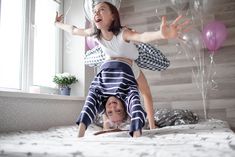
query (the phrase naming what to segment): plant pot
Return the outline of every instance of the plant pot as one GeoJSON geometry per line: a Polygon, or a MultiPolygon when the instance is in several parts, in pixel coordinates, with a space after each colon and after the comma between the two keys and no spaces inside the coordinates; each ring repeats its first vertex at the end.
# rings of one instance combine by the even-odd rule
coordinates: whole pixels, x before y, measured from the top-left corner
{"type": "Polygon", "coordinates": [[[59,90],[59,94],[62,95],[68,95],[69,97],[71,90],[71,88],[69,87],[60,87],[59,90]]]}

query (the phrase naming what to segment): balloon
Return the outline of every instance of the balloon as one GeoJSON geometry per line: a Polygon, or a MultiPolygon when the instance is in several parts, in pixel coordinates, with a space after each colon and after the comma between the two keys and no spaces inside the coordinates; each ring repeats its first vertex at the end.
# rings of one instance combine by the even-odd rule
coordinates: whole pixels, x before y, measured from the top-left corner
{"type": "Polygon", "coordinates": [[[92,5],[93,1],[91,0],[84,0],[83,7],[86,19],[90,21],[91,23],[92,19],[92,16],[93,12],[92,14],[93,7],[93,3],[92,5]]]}
{"type": "Polygon", "coordinates": [[[202,35],[200,31],[196,29],[191,29],[191,30],[183,35],[183,37],[182,37],[186,44],[192,45],[197,49],[203,48],[201,47],[203,46],[202,39],[202,35]]]}
{"type": "Polygon", "coordinates": [[[200,64],[201,60],[200,54],[204,47],[203,48],[203,44],[202,35],[200,31],[196,29],[191,29],[190,31],[184,34],[183,34],[182,38],[183,44],[181,44],[181,47],[182,49],[185,53],[188,59],[192,59],[192,60],[196,67],[198,67],[200,64]]]}
{"type": "Polygon", "coordinates": [[[87,46],[90,48],[88,49],[93,49],[94,47],[98,45],[92,37],[87,37],[86,40],[87,46]]]}
{"type": "Polygon", "coordinates": [[[202,11],[202,2],[203,4],[202,0],[194,0],[193,3],[193,7],[195,11],[202,11]]]}
{"type": "Polygon", "coordinates": [[[226,40],[228,32],[227,31],[226,27],[222,22],[218,21],[212,21],[205,26],[203,30],[203,39],[206,46],[211,52],[213,52],[219,49],[222,45],[225,40],[226,40]]]}
{"type": "Polygon", "coordinates": [[[178,14],[183,14],[183,13],[188,11],[189,7],[189,0],[171,0],[171,2],[173,6],[172,5],[173,9],[175,9],[176,10],[178,14]]]}

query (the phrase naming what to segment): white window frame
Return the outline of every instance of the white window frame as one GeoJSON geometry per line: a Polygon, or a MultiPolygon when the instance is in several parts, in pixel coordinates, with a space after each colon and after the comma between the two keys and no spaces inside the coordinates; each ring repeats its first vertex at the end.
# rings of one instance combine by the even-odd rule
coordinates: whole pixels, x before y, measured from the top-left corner
{"type": "MultiPolygon", "coordinates": [[[[30,87],[34,87],[33,82],[33,53],[29,53],[32,52],[34,52],[34,47],[33,49],[34,41],[34,26],[35,18],[34,20],[35,8],[36,0],[31,0],[29,5],[30,9],[29,10],[30,13],[28,27],[30,32],[29,33],[28,40],[25,41],[28,41],[28,55],[26,55],[28,58],[28,63],[26,63],[28,68],[26,74],[27,75],[25,80],[27,80],[27,82],[25,84],[25,89],[26,91],[30,91],[30,87]]],[[[56,73],[62,72],[62,51],[63,47],[62,42],[62,31],[58,29],[57,31],[58,31],[57,41],[58,45],[57,46],[56,45],[58,54],[55,56],[57,61],[56,66],[56,70],[55,68],[56,73]]],[[[38,86],[39,90],[40,88],[40,93],[47,93],[52,94],[56,93],[56,92],[55,88],[46,87],[42,86],[38,86]]],[[[63,10],[63,2],[59,3],[61,5],[60,10],[57,10],[61,13],[63,10]]],[[[57,3],[56,0],[55,3],[57,3]]]]}
{"type": "MultiPolygon", "coordinates": [[[[24,0],[23,3],[24,8],[22,9],[24,10],[23,17],[24,22],[23,23],[23,30],[22,35],[23,33],[22,41],[22,45],[21,52],[22,50],[21,61],[22,64],[21,69],[22,67],[21,72],[22,76],[20,82],[21,82],[20,89],[18,90],[16,89],[0,88],[0,90],[5,91],[15,91],[30,92],[30,87],[34,86],[33,85],[33,58],[34,32],[34,28],[33,30],[34,22],[35,4],[36,0],[24,0]]],[[[58,29],[58,33],[57,40],[58,45],[56,46],[58,54],[57,53],[56,59],[57,63],[56,64],[56,73],[62,72],[62,67],[63,67],[62,63],[63,41],[62,31],[58,29]]],[[[41,92],[39,93],[45,93],[52,94],[56,93],[56,89],[55,88],[45,87],[41,87],[39,86],[41,92]]],[[[63,0],[59,1],[60,7],[59,12],[63,14],[63,0]]],[[[0,15],[0,23],[1,21],[1,13],[0,15]]],[[[1,6],[1,0],[0,1],[0,8],[1,6]]],[[[53,2],[57,3],[59,2],[55,1],[53,2]]]]}

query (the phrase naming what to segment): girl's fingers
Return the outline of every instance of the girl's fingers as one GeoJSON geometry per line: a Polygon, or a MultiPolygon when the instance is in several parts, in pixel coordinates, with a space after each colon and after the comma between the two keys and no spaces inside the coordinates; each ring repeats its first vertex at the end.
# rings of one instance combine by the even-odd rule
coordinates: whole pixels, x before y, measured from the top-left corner
{"type": "Polygon", "coordinates": [[[188,25],[190,22],[190,20],[187,20],[181,24],[180,23],[177,27],[178,30],[180,30],[184,27],[188,25]]]}
{"type": "Polygon", "coordinates": [[[181,31],[181,32],[186,33],[190,31],[193,27],[192,25],[182,30],[181,31]]]}
{"type": "Polygon", "coordinates": [[[62,15],[60,15],[59,18],[61,18],[61,19],[65,17],[62,15]]]}
{"type": "Polygon", "coordinates": [[[166,20],[166,16],[162,16],[162,24],[164,27],[167,23],[166,20]]]}
{"type": "Polygon", "coordinates": [[[181,15],[177,17],[172,23],[172,25],[176,25],[178,22],[183,16],[181,15]]]}

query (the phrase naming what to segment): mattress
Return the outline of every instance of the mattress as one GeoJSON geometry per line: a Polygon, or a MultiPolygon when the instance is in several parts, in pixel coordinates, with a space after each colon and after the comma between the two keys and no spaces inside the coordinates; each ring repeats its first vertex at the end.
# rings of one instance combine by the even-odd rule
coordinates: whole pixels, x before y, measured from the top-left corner
{"type": "Polygon", "coordinates": [[[101,130],[101,128],[94,125],[89,126],[84,138],[77,138],[77,126],[69,126],[57,127],[44,131],[26,131],[6,133],[0,134],[0,156],[31,156],[35,157],[42,156],[60,156],[67,157],[65,156],[74,157],[78,156],[85,157],[109,157],[113,156],[122,157],[128,156],[129,157],[145,157],[149,156],[156,157],[193,157],[197,156],[204,157],[235,157],[235,135],[228,125],[227,122],[215,119],[211,119],[206,121],[201,121],[197,124],[169,126],[152,130],[143,130],[142,136],[138,138],[133,138],[129,137],[128,131],[109,133],[94,135],[96,132],[101,130]]]}

